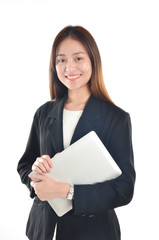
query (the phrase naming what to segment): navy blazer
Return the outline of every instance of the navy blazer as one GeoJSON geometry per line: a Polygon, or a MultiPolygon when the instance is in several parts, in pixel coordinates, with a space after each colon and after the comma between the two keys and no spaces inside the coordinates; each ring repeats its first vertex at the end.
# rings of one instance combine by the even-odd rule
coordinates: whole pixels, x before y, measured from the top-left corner
{"type": "Polygon", "coordinates": [[[47,102],[36,111],[26,149],[18,164],[18,171],[20,175],[22,183],[26,184],[30,191],[30,195],[34,200],[30,213],[27,225],[26,234],[30,240],[52,240],[56,222],[57,224],[57,240],[120,240],[120,227],[115,213],[114,208],[128,204],[131,200],[133,195],[135,178],[131,132],[131,124],[129,114],[113,104],[97,99],[91,95],[86,105],[72,137],[71,144],[73,143],[91,131],[95,131],[118,165],[122,171],[122,175],[115,179],[91,185],[75,185],[73,205],[73,209],[62,217],[58,217],[50,206],[47,201],[41,201],[36,195],[33,188],[30,185],[30,179],[28,175],[31,171],[31,167],[37,157],[46,154],[52,157],[58,152],[60,152],[64,149],[63,142],[63,126],[62,122],[63,116],[63,110],[66,96],[60,100],[47,102]]]}

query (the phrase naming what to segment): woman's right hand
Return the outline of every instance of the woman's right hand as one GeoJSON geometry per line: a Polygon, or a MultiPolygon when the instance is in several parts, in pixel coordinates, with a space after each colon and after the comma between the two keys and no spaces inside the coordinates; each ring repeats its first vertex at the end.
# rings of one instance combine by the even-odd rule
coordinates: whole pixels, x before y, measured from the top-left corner
{"type": "Polygon", "coordinates": [[[53,168],[52,160],[51,159],[49,155],[43,155],[40,157],[38,157],[32,166],[32,171],[39,173],[37,174],[49,173],[51,168],[53,168]]]}

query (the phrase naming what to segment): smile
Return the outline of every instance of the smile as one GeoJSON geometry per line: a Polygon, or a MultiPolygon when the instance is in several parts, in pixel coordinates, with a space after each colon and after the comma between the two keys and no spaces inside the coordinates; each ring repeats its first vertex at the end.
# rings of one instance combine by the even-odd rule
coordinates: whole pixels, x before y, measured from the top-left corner
{"type": "Polygon", "coordinates": [[[82,75],[80,74],[76,75],[70,75],[66,76],[66,78],[73,81],[74,80],[80,77],[82,75]]]}

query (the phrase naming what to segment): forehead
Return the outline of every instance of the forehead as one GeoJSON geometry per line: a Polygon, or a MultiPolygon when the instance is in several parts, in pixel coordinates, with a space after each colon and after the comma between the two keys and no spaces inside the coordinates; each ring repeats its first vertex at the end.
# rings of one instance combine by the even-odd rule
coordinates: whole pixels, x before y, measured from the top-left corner
{"type": "Polygon", "coordinates": [[[61,42],[58,46],[56,52],[56,54],[58,54],[71,55],[77,52],[83,52],[87,54],[87,51],[85,47],[80,41],[70,38],[67,38],[61,42]]]}

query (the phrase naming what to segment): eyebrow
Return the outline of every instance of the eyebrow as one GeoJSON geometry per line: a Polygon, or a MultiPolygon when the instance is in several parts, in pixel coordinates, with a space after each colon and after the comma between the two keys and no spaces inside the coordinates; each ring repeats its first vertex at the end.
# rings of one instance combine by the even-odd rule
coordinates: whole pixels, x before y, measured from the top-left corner
{"type": "Polygon", "coordinates": [[[85,53],[81,51],[79,52],[73,53],[72,55],[85,54],[85,53]]]}
{"type": "MultiPolygon", "coordinates": [[[[80,51],[81,52],[77,52],[72,54],[74,56],[75,55],[82,54],[86,54],[84,52],[80,51]]],[[[56,57],[61,56],[67,56],[64,54],[57,54],[56,57]]]]}

